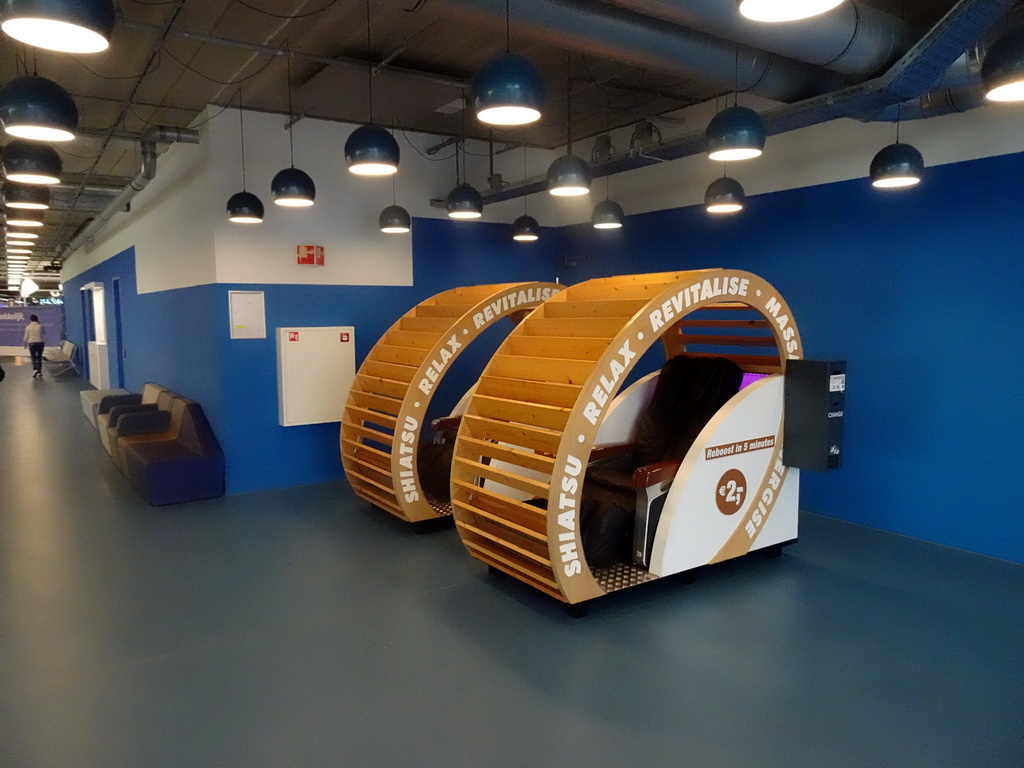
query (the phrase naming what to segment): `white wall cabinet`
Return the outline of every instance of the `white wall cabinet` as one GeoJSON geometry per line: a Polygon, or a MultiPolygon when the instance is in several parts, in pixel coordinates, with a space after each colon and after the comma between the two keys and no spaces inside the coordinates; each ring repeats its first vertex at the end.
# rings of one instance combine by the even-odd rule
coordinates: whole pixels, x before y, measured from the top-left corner
{"type": "Polygon", "coordinates": [[[277,349],[279,404],[279,423],[284,426],[340,422],[349,391],[355,375],[355,332],[352,326],[277,328],[277,349]]]}

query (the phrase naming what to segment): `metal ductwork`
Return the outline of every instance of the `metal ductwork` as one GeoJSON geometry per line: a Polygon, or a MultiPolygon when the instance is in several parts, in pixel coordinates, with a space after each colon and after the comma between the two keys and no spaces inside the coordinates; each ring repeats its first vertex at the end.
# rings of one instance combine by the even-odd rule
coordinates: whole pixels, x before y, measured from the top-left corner
{"type": "Polygon", "coordinates": [[[156,174],[157,166],[157,144],[184,143],[198,144],[200,140],[199,131],[163,126],[152,126],[141,135],[141,158],[140,169],[127,185],[118,192],[103,209],[76,234],[59,253],[57,259],[62,263],[75,251],[84,245],[92,242],[97,234],[116,214],[125,210],[131,200],[149,184],[156,174]]]}
{"type": "MultiPolygon", "coordinates": [[[[889,106],[917,98],[934,86],[961,55],[1012,9],[1015,0],[959,0],[956,5],[895,64],[884,75],[868,81],[769,110],[761,114],[769,135],[778,134],[844,117],[863,119],[880,115],[889,106]]],[[[670,139],[644,150],[643,154],[620,154],[592,166],[593,177],[597,178],[639,168],[659,162],[695,155],[705,151],[703,129],[670,139]]],[[[537,176],[483,195],[485,205],[546,190],[546,178],[537,176]]],[[[966,91],[962,94],[956,89],[946,89],[957,93],[947,99],[945,112],[939,112],[943,107],[936,105],[934,114],[946,114],[967,105],[971,97],[966,91]]],[[[943,98],[929,93],[929,99],[943,98]]]]}
{"type": "Polygon", "coordinates": [[[749,21],[739,14],[736,3],[725,0],[604,0],[607,3],[691,29],[695,29],[732,41],[828,69],[856,79],[877,75],[903,55],[920,36],[920,30],[913,30],[895,16],[859,4],[851,0],[823,15],[806,19],[797,24],[768,24],[749,21]]]}
{"type": "MultiPolygon", "coordinates": [[[[516,24],[530,30],[531,35],[571,50],[588,52],[643,67],[712,83],[723,90],[740,90],[778,101],[791,102],[833,90],[843,85],[841,76],[818,67],[745,46],[731,43],[703,32],[693,31],[621,8],[578,0],[516,0],[509,9],[516,24]]],[[[437,0],[435,7],[450,7],[461,17],[482,25],[505,27],[506,0],[437,0]]],[[[729,0],[718,0],[722,5],[729,0]]]]}
{"type": "Polygon", "coordinates": [[[892,122],[897,120],[906,121],[923,119],[950,114],[961,113],[992,104],[985,96],[986,90],[981,82],[971,85],[937,89],[924,93],[917,99],[897,105],[891,105],[872,117],[871,121],[883,121],[892,122]]]}

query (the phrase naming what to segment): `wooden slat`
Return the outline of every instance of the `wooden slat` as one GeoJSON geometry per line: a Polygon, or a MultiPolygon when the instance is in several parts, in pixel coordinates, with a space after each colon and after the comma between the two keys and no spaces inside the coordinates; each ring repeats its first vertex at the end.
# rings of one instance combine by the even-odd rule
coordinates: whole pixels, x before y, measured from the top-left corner
{"type": "Polygon", "coordinates": [[[506,549],[517,552],[527,552],[544,562],[548,562],[549,552],[546,536],[539,538],[521,533],[515,528],[503,525],[486,515],[474,515],[470,520],[461,515],[455,519],[489,537],[494,537],[490,541],[502,542],[506,549]]]}
{"type": "Polygon", "coordinates": [[[353,490],[362,498],[374,505],[382,509],[403,519],[407,519],[407,517],[398,505],[396,500],[388,498],[365,488],[360,488],[353,483],[353,490]]]}
{"type": "Polygon", "coordinates": [[[561,432],[491,420],[467,414],[463,417],[462,428],[470,436],[480,439],[507,443],[519,447],[549,454],[557,453],[561,436],[561,432]]]}
{"type": "Polygon", "coordinates": [[[406,382],[370,375],[362,370],[356,375],[355,384],[359,391],[378,394],[401,401],[409,390],[409,381],[406,382]]]}
{"type": "Polygon", "coordinates": [[[611,339],[622,329],[622,321],[616,318],[580,318],[546,317],[535,314],[525,320],[522,326],[524,334],[536,336],[600,338],[611,339]]]}
{"type": "Polygon", "coordinates": [[[505,378],[487,374],[480,377],[477,384],[476,393],[522,401],[567,408],[573,407],[579,397],[580,385],[532,381],[513,378],[505,378]]]}
{"type": "Polygon", "coordinates": [[[418,366],[400,365],[369,358],[364,361],[361,372],[367,375],[388,379],[406,384],[405,390],[408,390],[408,385],[412,380],[418,366]]]}
{"type": "Polygon", "coordinates": [[[699,315],[700,311],[685,317],[675,324],[675,328],[681,326],[699,328],[738,328],[761,329],[770,329],[770,325],[764,320],[731,320],[699,319],[694,316],[699,315]]]}
{"type": "Polygon", "coordinates": [[[693,344],[719,346],[739,346],[776,347],[775,337],[755,336],[716,335],[712,334],[700,335],[683,333],[682,338],[685,344],[693,344]]]}
{"type": "Polygon", "coordinates": [[[582,386],[595,367],[591,361],[567,360],[558,360],[547,358],[516,356],[499,353],[494,355],[486,370],[489,375],[507,378],[515,378],[536,381],[561,383],[582,386]]]}
{"type": "Polygon", "coordinates": [[[350,392],[350,398],[357,406],[375,410],[379,410],[394,416],[398,414],[402,404],[400,399],[367,392],[363,392],[353,389],[350,392]]]}
{"type": "Polygon", "coordinates": [[[472,413],[483,417],[561,431],[563,430],[570,414],[570,409],[493,397],[476,393],[471,402],[472,413]]]}
{"type": "Polygon", "coordinates": [[[403,330],[400,329],[396,330],[391,330],[386,333],[383,340],[386,344],[403,347],[407,347],[424,350],[428,350],[435,346],[440,337],[440,334],[427,332],[403,330]]]}
{"type": "Polygon", "coordinates": [[[544,305],[544,317],[553,318],[584,318],[588,317],[609,318],[622,318],[623,324],[647,303],[645,299],[626,300],[562,301],[554,302],[549,302],[544,305]]]}
{"type": "Polygon", "coordinates": [[[432,317],[418,317],[407,315],[400,319],[399,325],[402,330],[417,332],[433,333],[439,336],[450,329],[452,324],[449,319],[432,317]]]}
{"type": "Polygon", "coordinates": [[[386,499],[394,498],[393,504],[397,507],[397,499],[394,490],[391,486],[377,482],[372,479],[362,475],[352,474],[347,477],[354,487],[358,486],[372,492],[377,496],[386,499]]]}
{"type": "Polygon", "coordinates": [[[378,343],[373,349],[373,356],[375,361],[417,367],[423,362],[425,355],[424,350],[407,347],[394,346],[387,344],[378,343]]]}
{"type": "Polygon", "coordinates": [[[647,301],[664,291],[668,286],[679,282],[679,273],[670,273],[662,277],[637,281],[620,281],[616,282],[611,280],[591,281],[573,286],[568,289],[572,300],[588,300],[592,299],[609,300],[630,300],[641,299],[647,301]]]}
{"type": "Polygon", "coordinates": [[[554,468],[554,457],[526,451],[510,446],[476,439],[467,435],[460,437],[459,443],[476,451],[479,455],[492,459],[546,474],[551,475],[554,468]]]}
{"type": "Polygon", "coordinates": [[[540,542],[547,543],[547,535],[545,521],[540,519],[541,526],[535,530],[514,522],[504,517],[492,513],[478,507],[472,507],[455,501],[452,505],[469,515],[483,517],[500,526],[508,528],[521,536],[531,538],[540,542]]]}
{"type": "Polygon", "coordinates": [[[746,304],[739,302],[723,302],[719,303],[706,305],[700,308],[700,311],[719,310],[729,310],[733,311],[738,310],[752,310],[752,307],[746,304]]]}
{"type": "Polygon", "coordinates": [[[466,459],[457,455],[453,460],[478,477],[482,477],[507,487],[538,497],[547,498],[549,490],[549,484],[541,481],[508,472],[499,468],[466,459]]]}
{"type": "Polygon", "coordinates": [[[594,361],[599,359],[608,347],[608,339],[585,337],[520,336],[519,336],[509,337],[502,350],[515,355],[551,358],[566,360],[570,359],[594,361]]]}
{"type": "Polygon", "coordinates": [[[360,424],[360,422],[352,419],[361,420],[361,425],[372,424],[382,427],[393,432],[397,425],[397,421],[396,417],[350,404],[346,409],[346,417],[350,423],[360,424]]]}
{"type": "Polygon", "coordinates": [[[469,511],[478,508],[528,528],[539,527],[546,528],[546,510],[516,500],[492,490],[473,485],[454,477],[452,483],[453,494],[452,503],[462,505],[469,511]]]}
{"type": "Polygon", "coordinates": [[[514,285],[514,283],[458,286],[436,294],[424,303],[429,304],[469,304],[476,303],[514,285]]]}
{"type": "Polygon", "coordinates": [[[393,444],[393,436],[382,432],[364,427],[361,425],[347,421],[343,418],[342,425],[349,430],[347,434],[351,437],[356,435],[362,438],[374,441],[389,446],[393,444]]]}
{"type": "Polygon", "coordinates": [[[352,458],[365,462],[373,464],[381,468],[390,470],[391,462],[391,455],[347,437],[342,437],[341,441],[344,447],[346,456],[352,458]]]}
{"type": "Polygon", "coordinates": [[[562,602],[567,602],[565,597],[550,577],[544,578],[542,574],[528,566],[521,565],[512,559],[486,549],[475,542],[467,541],[465,543],[472,555],[483,562],[500,570],[512,577],[524,582],[537,589],[562,602]]]}
{"type": "Polygon", "coordinates": [[[550,567],[550,560],[546,557],[530,551],[507,540],[460,520],[456,520],[456,524],[461,530],[468,531],[492,544],[497,545],[498,551],[507,551],[528,559],[542,566],[550,567]]]}
{"type": "Polygon", "coordinates": [[[388,467],[383,467],[365,459],[360,459],[350,455],[348,458],[350,469],[360,475],[388,484],[394,487],[394,482],[391,478],[391,469],[388,467]]]}
{"type": "Polygon", "coordinates": [[[475,305],[475,302],[470,304],[430,305],[420,305],[415,308],[415,317],[445,318],[456,319],[463,315],[475,305]]]}
{"type": "Polygon", "coordinates": [[[745,370],[753,371],[753,368],[748,368],[748,366],[774,366],[777,371],[779,367],[778,356],[741,355],[723,354],[697,352],[686,352],[690,357],[701,358],[725,357],[731,360],[745,370]]]}

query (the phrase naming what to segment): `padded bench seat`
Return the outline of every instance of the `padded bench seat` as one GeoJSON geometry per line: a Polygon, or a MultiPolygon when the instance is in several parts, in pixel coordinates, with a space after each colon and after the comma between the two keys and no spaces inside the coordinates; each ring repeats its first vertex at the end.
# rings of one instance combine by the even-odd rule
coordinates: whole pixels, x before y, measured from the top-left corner
{"type": "MultiPolygon", "coordinates": [[[[169,418],[157,426],[165,426],[162,432],[133,434],[116,438],[115,454],[122,469],[150,505],[157,506],[222,496],[225,489],[225,465],[223,453],[199,404],[186,398],[175,395],[171,397],[169,418]]],[[[153,419],[152,414],[141,413],[123,415],[119,421],[136,419],[140,422],[153,419]]]]}
{"type": "Polygon", "coordinates": [[[96,419],[100,403],[104,397],[112,395],[124,395],[129,394],[126,389],[120,388],[115,389],[93,390],[85,390],[81,391],[80,395],[83,412],[94,428],[98,425],[96,419]]]}

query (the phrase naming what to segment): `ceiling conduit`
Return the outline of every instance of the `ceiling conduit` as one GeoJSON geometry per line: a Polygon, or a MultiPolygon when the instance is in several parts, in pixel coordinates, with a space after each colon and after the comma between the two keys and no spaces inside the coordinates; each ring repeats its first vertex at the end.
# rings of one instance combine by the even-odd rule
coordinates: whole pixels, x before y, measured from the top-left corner
{"type": "Polygon", "coordinates": [[[604,0],[610,4],[685,27],[825,68],[855,79],[877,75],[903,55],[920,36],[921,30],[914,30],[892,15],[852,2],[846,2],[825,14],[788,24],[768,24],[753,22],[740,15],[736,3],[719,0],[604,0]]]}
{"type": "MultiPolygon", "coordinates": [[[[843,78],[821,68],[727,41],[616,7],[578,0],[516,0],[510,7],[511,17],[517,25],[529,30],[531,35],[571,50],[588,52],[642,67],[713,83],[723,90],[732,90],[738,82],[738,90],[783,102],[790,102],[839,88],[843,78]]],[[[505,29],[506,0],[439,0],[434,6],[456,9],[460,19],[505,29]]]]}
{"type": "Polygon", "coordinates": [[[92,242],[97,234],[116,214],[125,210],[129,202],[150,183],[157,173],[157,143],[168,144],[178,142],[196,144],[200,143],[200,134],[196,130],[162,126],[153,126],[143,133],[141,139],[141,158],[140,169],[124,188],[113,197],[108,204],[71,239],[58,255],[57,259],[62,263],[75,251],[84,245],[92,242]]]}

